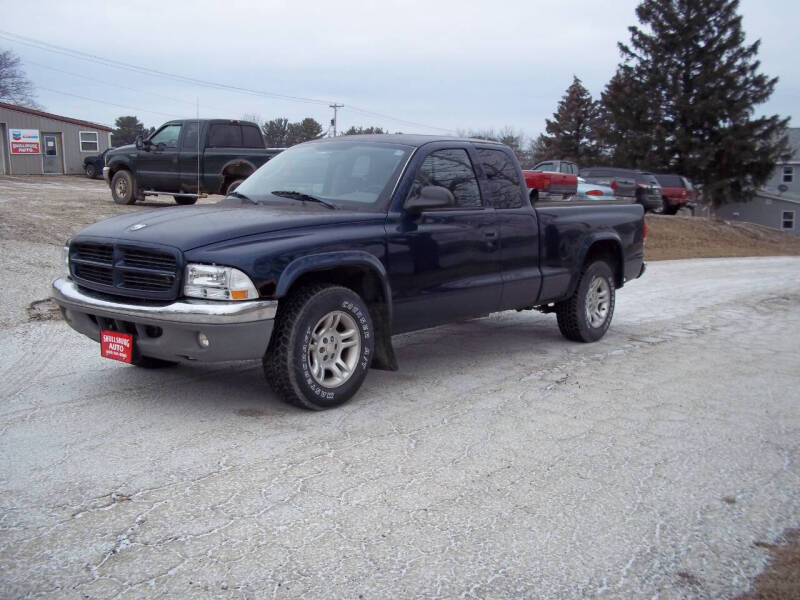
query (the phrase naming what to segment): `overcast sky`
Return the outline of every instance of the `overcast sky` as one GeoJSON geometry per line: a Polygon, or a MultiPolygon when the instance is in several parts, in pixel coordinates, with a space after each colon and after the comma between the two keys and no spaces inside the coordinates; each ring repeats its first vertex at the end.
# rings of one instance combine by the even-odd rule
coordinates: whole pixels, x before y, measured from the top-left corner
{"type": "MultiPolygon", "coordinates": [[[[0,29],[57,46],[168,73],[280,95],[319,99],[318,104],[211,88],[104,65],[0,38],[0,49],[11,49],[23,59],[26,72],[37,88],[37,100],[50,112],[110,125],[119,115],[135,114],[148,126],[173,118],[195,116],[198,98],[201,117],[239,118],[255,114],[262,121],[281,116],[296,120],[309,116],[327,126],[333,112],[327,105],[333,101],[345,106],[339,113],[339,128],[374,125],[393,131],[428,133],[509,126],[530,136],[538,135],[575,73],[596,98],[620,62],[616,42],[629,40],[627,27],[635,22],[635,0],[494,1],[449,0],[356,2],[348,0],[333,2],[291,1],[95,2],[84,4],[60,1],[27,2],[0,0],[0,29]]],[[[800,4],[795,0],[741,0],[747,42],[761,38],[762,72],[781,78],[773,97],[759,112],[792,116],[800,102],[799,38],[800,4]]]]}

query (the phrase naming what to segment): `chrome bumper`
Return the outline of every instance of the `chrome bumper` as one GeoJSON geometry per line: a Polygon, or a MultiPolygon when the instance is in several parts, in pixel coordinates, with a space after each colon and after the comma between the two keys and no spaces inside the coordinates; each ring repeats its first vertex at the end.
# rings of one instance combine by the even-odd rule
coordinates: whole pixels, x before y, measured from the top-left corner
{"type": "Polygon", "coordinates": [[[169,305],[159,306],[135,305],[101,299],[82,292],[72,280],[65,278],[60,278],[52,283],[53,298],[60,306],[111,313],[120,318],[142,318],[172,322],[206,324],[245,323],[270,319],[274,319],[277,308],[277,301],[218,302],[197,300],[177,301],[169,305]]]}
{"type": "Polygon", "coordinates": [[[105,166],[104,166],[102,171],[103,175],[103,179],[110,185],[110,171],[109,167],[105,166]]]}
{"type": "Polygon", "coordinates": [[[61,309],[65,320],[72,328],[96,341],[100,340],[100,331],[105,329],[133,333],[137,350],[141,355],[176,361],[199,361],[210,362],[261,358],[265,353],[273,328],[278,302],[266,300],[235,302],[217,302],[197,300],[184,300],[165,305],[139,305],[98,298],[81,291],[73,280],[61,277],[52,283],[52,297],[61,309]],[[197,342],[200,332],[211,342],[203,347],[197,342]]]}

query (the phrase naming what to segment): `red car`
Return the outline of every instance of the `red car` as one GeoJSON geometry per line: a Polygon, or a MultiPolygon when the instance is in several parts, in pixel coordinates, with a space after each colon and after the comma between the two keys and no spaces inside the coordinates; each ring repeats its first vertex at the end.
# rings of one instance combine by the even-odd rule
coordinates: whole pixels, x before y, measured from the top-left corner
{"type": "Polygon", "coordinates": [[[663,214],[672,215],[676,214],[679,209],[694,204],[696,198],[696,194],[694,188],[689,180],[682,176],[674,174],[656,174],[655,176],[662,188],[663,214]]]}
{"type": "Polygon", "coordinates": [[[533,202],[540,199],[555,198],[567,198],[576,194],[578,185],[578,166],[574,163],[567,161],[551,161],[540,162],[531,170],[524,170],[523,173],[530,197],[533,202]]]}

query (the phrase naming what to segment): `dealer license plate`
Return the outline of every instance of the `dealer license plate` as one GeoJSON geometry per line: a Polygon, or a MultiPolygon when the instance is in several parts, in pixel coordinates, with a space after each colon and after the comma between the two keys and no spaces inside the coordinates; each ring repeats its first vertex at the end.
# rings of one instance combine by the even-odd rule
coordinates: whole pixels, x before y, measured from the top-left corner
{"type": "Polygon", "coordinates": [[[127,363],[131,363],[132,359],[133,343],[133,335],[111,331],[101,330],[101,355],[106,358],[112,359],[127,363]]]}

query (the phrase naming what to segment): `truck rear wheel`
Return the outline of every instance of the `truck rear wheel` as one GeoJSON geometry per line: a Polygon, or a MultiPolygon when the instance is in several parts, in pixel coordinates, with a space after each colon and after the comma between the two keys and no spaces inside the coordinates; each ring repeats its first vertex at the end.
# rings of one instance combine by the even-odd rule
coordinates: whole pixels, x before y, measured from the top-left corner
{"type": "Polygon", "coordinates": [[[610,325],[613,315],[615,303],[615,286],[612,268],[603,260],[590,263],[584,268],[576,290],[570,298],[556,304],[556,312],[559,329],[564,337],[572,341],[593,342],[602,338],[610,325]]]}
{"type": "Polygon", "coordinates": [[[244,182],[244,181],[243,177],[242,179],[237,179],[231,182],[227,187],[224,192],[225,196],[226,195],[236,190],[240,184],[244,182]]]}
{"type": "Polygon", "coordinates": [[[354,395],[363,382],[373,355],[374,339],[372,323],[366,304],[357,294],[348,288],[327,284],[315,284],[302,288],[283,299],[267,351],[263,360],[263,368],[268,382],[284,401],[308,409],[321,410],[341,405],[354,395]]]}
{"type": "Polygon", "coordinates": [[[118,204],[135,204],[137,197],[135,182],[132,175],[128,170],[123,169],[116,172],[113,177],[111,183],[111,190],[114,201],[118,204]]]}

